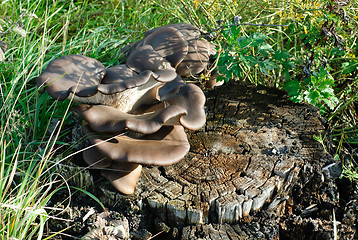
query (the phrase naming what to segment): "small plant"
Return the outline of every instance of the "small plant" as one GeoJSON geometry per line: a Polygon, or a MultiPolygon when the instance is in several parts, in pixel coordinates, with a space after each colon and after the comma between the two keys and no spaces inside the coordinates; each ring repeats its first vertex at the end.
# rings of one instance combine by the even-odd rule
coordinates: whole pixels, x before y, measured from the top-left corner
{"type": "Polygon", "coordinates": [[[291,56],[286,50],[274,50],[272,46],[268,43],[268,36],[259,32],[255,32],[247,36],[245,34],[242,30],[240,24],[237,24],[237,18],[236,18],[236,23],[225,26],[222,26],[222,34],[221,38],[222,42],[222,50],[217,52],[217,66],[219,75],[218,78],[218,82],[223,80],[228,81],[234,77],[238,77],[245,80],[245,76],[251,75],[252,82],[259,83],[257,75],[257,71],[262,75],[269,76],[270,72],[280,67],[284,70],[284,75],[288,78],[288,72],[295,67],[294,63],[290,60],[291,56]]]}
{"type": "Polygon", "coordinates": [[[358,181],[358,164],[356,163],[351,162],[347,165],[343,165],[343,169],[342,176],[347,178],[351,180],[358,181]]]}
{"type": "Polygon", "coordinates": [[[288,26],[289,34],[298,33],[299,37],[295,42],[296,46],[294,47],[304,53],[302,60],[296,59],[298,67],[296,75],[284,83],[283,87],[294,102],[300,102],[305,101],[320,108],[322,114],[326,114],[333,111],[338,105],[340,101],[338,96],[339,92],[337,86],[347,85],[349,81],[346,77],[350,75],[356,75],[354,67],[357,65],[352,53],[352,49],[348,47],[349,42],[345,40],[343,36],[347,34],[350,28],[350,23],[342,4],[331,1],[325,4],[315,4],[314,8],[308,8],[304,5],[293,6],[294,20],[288,26]],[[347,79],[342,83],[340,80],[347,79]],[[299,8],[304,6],[305,10],[299,8]],[[296,45],[301,43],[301,47],[296,45]]]}
{"type": "Polygon", "coordinates": [[[339,101],[334,92],[333,86],[335,86],[333,77],[329,73],[324,67],[320,67],[318,72],[314,72],[306,77],[302,82],[296,79],[290,80],[285,83],[283,87],[287,92],[293,102],[301,102],[304,100],[310,104],[319,107],[321,111],[321,115],[327,111],[327,107],[331,110],[333,110],[339,101]]]}

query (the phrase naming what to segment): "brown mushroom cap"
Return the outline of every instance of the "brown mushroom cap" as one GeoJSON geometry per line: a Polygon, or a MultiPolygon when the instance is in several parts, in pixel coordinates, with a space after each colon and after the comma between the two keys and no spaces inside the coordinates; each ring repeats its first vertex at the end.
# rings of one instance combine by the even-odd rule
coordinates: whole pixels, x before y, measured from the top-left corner
{"type": "Polygon", "coordinates": [[[109,159],[98,151],[94,146],[83,151],[83,157],[85,161],[89,166],[90,168],[101,169],[106,168],[111,166],[111,164],[112,160],[109,159]]]}
{"type": "Polygon", "coordinates": [[[151,71],[149,69],[138,74],[130,69],[124,65],[119,65],[107,69],[107,73],[104,78],[102,82],[98,87],[98,91],[106,95],[109,95],[125,91],[125,90],[135,88],[143,85],[148,82],[151,78],[156,79],[152,76],[158,76],[151,71]],[[126,70],[122,71],[121,70],[126,68],[126,70]],[[128,76],[133,75],[130,77],[128,76]]]}
{"type": "Polygon", "coordinates": [[[116,189],[124,194],[133,194],[137,182],[140,176],[140,174],[142,169],[142,165],[133,163],[128,163],[112,162],[112,164],[109,168],[109,170],[102,170],[101,173],[105,178],[107,178],[116,189]]]}
{"type": "Polygon", "coordinates": [[[192,130],[197,130],[204,126],[206,119],[205,111],[204,107],[206,99],[204,94],[201,89],[197,86],[193,84],[184,84],[182,85],[178,84],[179,91],[175,90],[163,92],[160,97],[160,101],[163,101],[171,105],[179,106],[186,110],[187,110],[187,114],[182,116],[180,119],[180,123],[186,128],[192,130]],[[177,91],[175,95],[169,93],[177,91]]]}
{"type": "Polygon", "coordinates": [[[194,26],[190,24],[184,23],[173,23],[175,24],[171,24],[156,28],[149,30],[145,33],[145,37],[149,36],[151,34],[156,31],[160,29],[169,27],[174,28],[180,32],[187,41],[191,41],[190,40],[199,38],[201,34],[199,29],[194,26]]]}
{"type": "Polygon", "coordinates": [[[167,81],[172,81],[178,77],[173,68],[165,70],[158,70],[157,72],[153,72],[150,70],[145,70],[138,74],[126,65],[122,64],[107,69],[107,73],[101,84],[98,85],[98,91],[102,94],[97,94],[96,99],[89,103],[98,103],[109,106],[112,106],[124,112],[131,112],[144,103],[151,104],[157,101],[157,89],[167,81]]]}
{"type": "Polygon", "coordinates": [[[215,47],[210,43],[204,39],[198,39],[190,42],[189,47],[188,53],[181,63],[176,67],[177,73],[181,76],[191,76],[196,75],[206,70],[210,62],[210,56],[216,55],[215,54],[215,47]]]}
{"type": "Polygon", "coordinates": [[[99,152],[97,148],[93,147],[88,149],[83,152],[83,157],[86,163],[89,164],[89,167],[95,169],[101,169],[101,174],[111,182],[111,183],[116,189],[124,194],[133,194],[136,184],[141,172],[142,166],[138,164],[134,163],[126,163],[114,162],[99,152]]]}
{"type": "Polygon", "coordinates": [[[116,162],[127,162],[151,165],[171,165],[181,160],[187,153],[190,147],[184,130],[182,126],[174,125],[176,126],[164,126],[158,131],[152,134],[145,135],[141,138],[137,138],[130,136],[127,134],[106,136],[93,132],[90,128],[85,126],[86,134],[92,144],[96,144],[96,148],[105,156],[116,162]],[[109,141],[109,137],[112,137],[109,141]]]}
{"type": "Polygon", "coordinates": [[[128,58],[125,64],[133,70],[139,73],[148,70],[155,72],[159,70],[166,70],[170,69],[175,72],[175,69],[171,67],[170,63],[164,58],[156,51],[154,50],[152,46],[148,45],[144,45],[140,47],[135,49],[128,58]]]}
{"type": "Polygon", "coordinates": [[[67,56],[63,56],[50,62],[44,71],[37,79],[37,86],[40,88],[45,86],[45,90],[55,99],[63,100],[67,98],[71,92],[76,94],[78,96],[85,97],[94,95],[97,91],[97,87],[106,72],[105,68],[102,63],[92,58],[80,55],[69,55],[67,56]]]}
{"type": "Polygon", "coordinates": [[[89,125],[92,130],[103,133],[120,133],[127,129],[144,134],[150,134],[156,132],[164,125],[179,124],[179,118],[183,115],[187,114],[187,111],[183,108],[175,105],[164,108],[157,111],[140,115],[133,115],[119,111],[112,107],[100,105],[93,105],[95,106],[81,104],[72,108],[72,110],[79,114],[89,125]]]}
{"type": "MultiPolygon", "coordinates": [[[[145,36],[142,40],[129,44],[126,46],[122,48],[121,52],[123,55],[122,59],[128,58],[135,49],[141,47],[144,43],[147,37],[148,37],[152,34],[157,31],[162,31],[161,29],[169,28],[173,28],[179,31],[182,35],[186,41],[190,41],[194,39],[196,39],[200,37],[200,31],[194,26],[189,24],[183,23],[174,23],[176,24],[171,24],[164,26],[152,29],[145,32],[145,36]]],[[[171,62],[172,66],[176,67],[178,65],[176,64],[171,62]]],[[[177,41],[181,38],[177,37],[174,39],[177,41]]],[[[158,44],[153,43],[154,47],[158,44]]],[[[148,43],[146,44],[153,45],[149,43],[148,43]]],[[[165,54],[162,56],[167,55],[169,54],[165,54]]],[[[171,36],[167,36],[167,38],[170,37],[171,36]]],[[[183,42],[178,43],[183,44],[183,42]]],[[[176,62],[178,61],[174,61],[172,62],[176,62]]],[[[184,43],[186,46],[187,44],[184,43]]],[[[177,35],[177,33],[174,34],[177,35]]],[[[187,49],[186,52],[188,51],[187,49]]],[[[174,57],[177,58],[179,57],[174,57]]]]}
{"type": "Polygon", "coordinates": [[[108,181],[120,192],[124,194],[133,194],[135,187],[140,176],[140,174],[142,170],[142,165],[134,163],[125,163],[113,162],[111,166],[110,165],[109,170],[102,170],[101,172],[103,177],[107,178],[108,181]]]}
{"type": "Polygon", "coordinates": [[[152,46],[155,51],[161,56],[168,60],[175,69],[184,58],[188,52],[188,42],[184,38],[180,31],[174,28],[169,26],[159,28],[153,32],[144,39],[143,45],[148,45],[152,46]]]}
{"type": "Polygon", "coordinates": [[[159,70],[155,73],[150,70],[143,70],[139,74],[124,64],[112,67],[106,70],[102,64],[94,59],[79,55],[71,55],[61,57],[52,61],[38,78],[38,87],[48,84],[45,88],[53,98],[63,100],[69,97],[71,93],[75,94],[74,102],[82,103],[101,104],[121,107],[121,102],[127,102],[129,106],[124,110],[128,111],[142,103],[137,100],[146,101],[152,101],[156,100],[157,88],[165,82],[174,80],[177,76],[174,70],[166,60],[159,56],[162,61],[164,67],[169,66],[168,69],[159,70]],[[126,90],[133,89],[130,91],[126,90]]]}
{"type": "Polygon", "coordinates": [[[215,55],[215,46],[204,39],[200,39],[201,34],[199,29],[192,25],[184,23],[176,23],[152,29],[146,32],[145,36],[142,40],[132,44],[132,49],[128,52],[128,56],[130,56],[138,49],[150,45],[161,56],[168,60],[175,69],[176,67],[177,73],[181,76],[190,76],[198,74],[207,69],[211,56],[215,55]]]}
{"type": "Polygon", "coordinates": [[[154,50],[158,51],[159,54],[167,59],[176,68],[177,72],[180,76],[190,76],[198,74],[207,69],[210,61],[210,56],[215,55],[215,47],[204,39],[200,39],[201,34],[199,29],[192,25],[184,23],[175,23],[177,24],[172,24],[150,30],[145,33],[145,38],[138,43],[138,46],[143,46],[143,44],[147,44],[152,45],[154,50]],[[179,38],[172,37],[176,40],[171,39],[171,34],[172,36],[180,35],[184,40],[184,42],[178,40],[179,38]],[[171,54],[165,53],[166,49],[174,49],[171,54]],[[175,34],[173,29],[178,30],[175,34]],[[185,43],[186,48],[184,50],[184,43],[185,43]],[[183,54],[178,54],[179,51],[183,54]],[[175,44],[168,44],[172,42],[175,44]],[[170,56],[169,59],[166,55],[170,56]],[[179,47],[181,43],[183,45],[179,47]],[[156,47],[160,45],[160,48],[156,47]],[[176,58],[172,57],[176,55],[176,58]]]}

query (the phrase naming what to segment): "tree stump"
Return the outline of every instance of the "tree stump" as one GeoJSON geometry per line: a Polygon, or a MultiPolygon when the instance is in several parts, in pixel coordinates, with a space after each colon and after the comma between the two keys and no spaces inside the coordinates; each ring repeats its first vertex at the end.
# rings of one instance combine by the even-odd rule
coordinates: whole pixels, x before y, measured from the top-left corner
{"type": "MultiPolygon", "coordinates": [[[[207,123],[200,131],[188,132],[191,149],[185,158],[175,165],[164,167],[144,167],[135,191],[134,195],[124,195],[115,190],[108,181],[101,176],[98,170],[89,171],[80,154],[71,159],[83,167],[66,166],[61,174],[72,185],[89,191],[101,201],[107,209],[104,213],[102,208],[93,209],[99,204],[85,194],[74,194],[69,207],[58,216],[72,221],[49,220],[49,228],[53,231],[68,229],[66,233],[81,238],[85,233],[89,240],[100,234],[104,238],[128,239],[120,236],[128,236],[132,239],[205,239],[210,240],[225,239],[332,239],[338,234],[338,239],[356,239],[357,237],[358,190],[357,186],[337,178],[342,170],[340,163],[331,157],[313,137],[325,129],[316,108],[305,104],[295,104],[288,100],[284,92],[271,88],[248,86],[236,81],[206,92],[207,100],[206,106],[207,123]],[[333,226],[333,211],[336,215],[336,232],[333,226]]],[[[67,190],[57,192],[52,199],[53,206],[62,205],[67,196],[67,190]]],[[[83,137],[82,129],[76,125],[73,131],[74,142],[83,137]]]]}
{"type": "Polygon", "coordinates": [[[181,226],[191,224],[216,223],[234,223],[262,209],[282,214],[295,182],[301,169],[308,163],[319,162],[321,158],[329,157],[322,149],[319,143],[313,139],[313,135],[324,129],[317,108],[304,104],[294,104],[287,97],[284,92],[270,88],[247,86],[239,81],[235,81],[207,92],[207,101],[206,105],[207,123],[201,130],[188,133],[191,150],[184,159],[175,165],[164,167],[144,167],[134,195],[142,207],[147,207],[153,210],[159,219],[171,226],[181,226]]]}

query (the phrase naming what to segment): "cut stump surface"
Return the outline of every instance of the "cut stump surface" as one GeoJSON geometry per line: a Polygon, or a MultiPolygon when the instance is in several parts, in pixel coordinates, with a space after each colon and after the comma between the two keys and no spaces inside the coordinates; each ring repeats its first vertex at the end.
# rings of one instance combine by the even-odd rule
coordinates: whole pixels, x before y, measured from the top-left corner
{"type": "Polygon", "coordinates": [[[318,109],[305,104],[293,104],[283,92],[270,88],[246,86],[240,82],[233,82],[207,92],[207,101],[206,105],[207,123],[201,130],[188,133],[191,149],[185,158],[177,164],[165,167],[145,167],[136,188],[134,196],[142,205],[154,210],[158,218],[172,226],[207,223],[233,223],[262,209],[273,211],[279,214],[284,211],[285,204],[292,193],[292,189],[300,171],[308,163],[319,162],[321,158],[327,157],[318,142],[313,139],[313,135],[324,129],[323,125],[319,117],[318,109]]]}

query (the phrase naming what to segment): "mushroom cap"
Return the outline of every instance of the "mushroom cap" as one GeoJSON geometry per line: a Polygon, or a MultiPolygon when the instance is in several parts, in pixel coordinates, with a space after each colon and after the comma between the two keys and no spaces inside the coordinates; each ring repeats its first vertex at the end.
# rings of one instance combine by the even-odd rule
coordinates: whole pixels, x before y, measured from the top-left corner
{"type": "Polygon", "coordinates": [[[125,112],[131,112],[143,104],[152,104],[156,102],[158,98],[158,88],[163,85],[167,81],[175,80],[178,76],[174,70],[175,69],[158,70],[157,72],[153,72],[150,70],[144,70],[139,74],[126,65],[122,64],[107,69],[107,73],[102,81],[102,83],[98,85],[98,91],[102,94],[97,94],[95,97],[100,100],[86,102],[89,103],[98,103],[109,106],[112,106],[125,112]]]}
{"type": "Polygon", "coordinates": [[[164,125],[179,124],[179,118],[183,115],[187,114],[187,111],[183,108],[175,105],[166,107],[154,112],[138,115],[134,115],[122,112],[112,107],[100,105],[93,105],[95,106],[81,104],[72,108],[72,110],[80,115],[88,124],[92,130],[102,133],[120,133],[127,129],[144,134],[150,134],[156,132],[164,125]]]}
{"type": "Polygon", "coordinates": [[[63,56],[52,61],[48,65],[41,75],[37,79],[37,84],[39,88],[45,86],[45,90],[55,99],[63,100],[67,98],[71,92],[76,94],[78,96],[85,97],[94,95],[97,91],[97,86],[105,74],[106,70],[102,63],[92,58],[81,55],[69,55],[67,56],[63,56]]]}
{"type": "Polygon", "coordinates": [[[172,63],[172,66],[176,68],[177,72],[180,76],[192,76],[200,73],[206,69],[210,61],[210,56],[215,55],[215,47],[205,39],[199,39],[201,34],[199,29],[192,25],[184,23],[177,23],[160,27],[150,30],[145,33],[145,37],[142,44],[148,44],[153,46],[154,50],[158,51],[158,53],[172,63]],[[169,36],[172,35],[179,35],[178,32],[184,40],[186,48],[184,50],[184,44],[177,38],[169,36]],[[171,54],[165,53],[168,49],[173,49],[171,54]],[[175,34],[173,29],[178,30],[175,34]],[[164,36],[168,34],[168,38],[164,36]],[[181,42],[182,46],[179,48],[180,44],[181,42]],[[155,42],[161,43],[159,45],[155,42]],[[180,51],[183,54],[179,54],[180,51]]]}
{"type": "Polygon", "coordinates": [[[159,130],[152,134],[145,135],[140,138],[133,137],[128,134],[106,136],[92,131],[89,127],[85,126],[85,132],[91,143],[96,145],[97,150],[107,157],[116,162],[127,162],[150,165],[171,165],[181,160],[187,153],[190,147],[184,130],[182,126],[177,125],[173,126],[164,126],[159,130]]]}
{"type": "Polygon", "coordinates": [[[180,32],[187,41],[191,41],[190,40],[199,38],[201,34],[199,29],[194,26],[190,24],[184,23],[173,23],[175,24],[171,24],[156,28],[149,30],[145,33],[145,37],[149,36],[151,34],[156,31],[160,29],[169,27],[174,28],[180,32]]]}
{"type": "Polygon", "coordinates": [[[134,102],[143,97],[142,101],[156,100],[157,88],[165,82],[174,80],[177,76],[175,69],[171,67],[169,62],[154,52],[157,57],[156,59],[160,58],[161,63],[165,69],[166,66],[170,68],[161,70],[159,66],[151,65],[153,70],[158,69],[156,73],[150,70],[141,69],[139,74],[124,64],[105,69],[101,63],[94,59],[80,55],[71,55],[61,57],[50,62],[46,69],[38,78],[37,83],[39,87],[45,86],[45,88],[53,98],[60,100],[68,98],[74,94],[74,102],[100,104],[115,106],[124,99],[128,99],[133,96],[135,99],[128,102],[134,102]],[[123,97],[117,94],[123,92],[129,89],[139,89],[125,92],[123,97]]]}
{"type": "Polygon", "coordinates": [[[90,168],[99,169],[110,167],[111,165],[112,160],[111,160],[99,152],[94,146],[83,151],[83,158],[90,168]]]}
{"type": "Polygon", "coordinates": [[[140,47],[135,49],[128,58],[126,62],[126,65],[130,68],[138,73],[142,72],[146,70],[150,70],[154,72],[161,70],[166,70],[170,69],[175,72],[175,69],[171,67],[171,64],[156,51],[155,51],[151,45],[144,45],[140,47]]]}
{"type": "Polygon", "coordinates": [[[107,73],[104,78],[102,82],[98,87],[98,91],[106,95],[109,95],[125,91],[125,90],[135,88],[143,85],[148,82],[152,78],[157,79],[152,76],[158,77],[158,75],[149,70],[144,71],[139,74],[133,71],[125,65],[119,65],[107,69],[107,73]]]}
{"type": "Polygon", "coordinates": [[[176,68],[176,72],[181,76],[189,76],[196,75],[207,69],[210,62],[210,57],[216,54],[215,46],[204,39],[200,39],[201,33],[199,29],[192,25],[184,23],[176,23],[152,29],[145,33],[145,37],[141,40],[125,47],[125,48],[126,56],[130,56],[139,48],[150,45],[158,54],[170,62],[172,67],[176,68]]]}
{"type": "Polygon", "coordinates": [[[192,76],[200,73],[207,69],[210,62],[210,56],[215,55],[215,47],[205,39],[197,39],[190,42],[189,47],[188,53],[180,64],[176,68],[177,73],[181,76],[192,76]]]}
{"type": "Polygon", "coordinates": [[[165,58],[166,60],[170,62],[173,67],[176,68],[180,62],[184,59],[188,52],[188,43],[184,37],[181,32],[174,28],[169,26],[165,26],[157,29],[145,38],[143,44],[152,46],[155,51],[161,56],[165,58]]]}
{"type": "Polygon", "coordinates": [[[180,86],[180,83],[177,84],[179,90],[175,89],[175,85],[173,84],[173,91],[163,91],[160,97],[160,101],[163,101],[171,105],[179,106],[187,110],[187,114],[182,116],[179,120],[180,120],[181,125],[188,129],[193,130],[197,130],[204,126],[206,119],[205,111],[204,107],[206,99],[204,94],[201,89],[197,86],[193,84],[184,84],[180,86]],[[175,95],[169,94],[172,92],[177,92],[175,95]]]}
{"type": "Polygon", "coordinates": [[[101,169],[101,173],[105,178],[111,182],[111,183],[116,189],[124,194],[133,194],[136,184],[141,172],[142,166],[138,164],[134,163],[126,163],[114,162],[99,152],[97,148],[93,147],[92,148],[86,149],[83,153],[83,157],[86,163],[90,165],[88,166],[93,169],[101,169]]]}
{"type": "Polygon", "coordinates": [[[104,170],[101,171],[102,176],[104,176],[116,189],[124,194],[133,194],[137,182],[140,176],[142,168],[142,165],[133,163],[128,163],[112,162],[112,164],[108,169],[104,170]]]}

